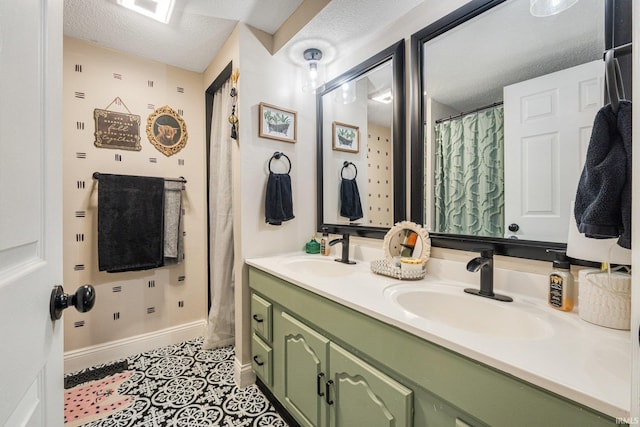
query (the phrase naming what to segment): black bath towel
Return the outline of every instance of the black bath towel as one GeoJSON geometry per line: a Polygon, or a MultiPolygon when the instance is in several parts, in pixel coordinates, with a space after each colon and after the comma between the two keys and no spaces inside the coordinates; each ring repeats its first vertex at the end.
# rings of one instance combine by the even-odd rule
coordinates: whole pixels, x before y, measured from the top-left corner
{"type": "Polygon", "coordinates": [[[164,179],[160,178],[104,174],[100,174],[98,188],[98,250],[100,271],[115,272],[144,270],[163,266],[164,202],[164,179]]]}
{"type": "Polygon", "coordinates": [[[340,215],[344,217],[348,217],[351,222],[363,218],[363,214],[359,192],[356,180],[354,179],[345,179],[341,179],[340,192],[340,215]]]}
{"type": "Polygon", "coordinates": [[[291,179],[289,174],[279,174],[270,172],[266,187],[265,210],[266,223],[273,225],[280,225],[284,222],[294,218],[292,196],[291,179]]]}
{"type": "Polygon", "coordinates": [[[628,101],[620,101],[617,116],[609,105],[604,106],[596,115],[584,167],[577,190],[574,213],[579,231],[588,237],[599,238],[609,238],[618,237],[618,246],[631,249],[631,177],[632,173],[631,138],[631,126],[632,104],[628,101]]]}

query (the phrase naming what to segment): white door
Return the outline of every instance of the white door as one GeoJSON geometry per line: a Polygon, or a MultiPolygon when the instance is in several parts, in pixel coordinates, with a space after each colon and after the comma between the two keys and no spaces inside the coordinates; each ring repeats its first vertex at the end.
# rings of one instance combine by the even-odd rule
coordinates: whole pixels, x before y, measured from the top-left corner
{"type": "Polygon", "coordinates": [[[602,59],[504,87],[505,181],[505,237],[516,237],[520,239],[557,242],[567,242],[570,202],[574,198],[586,154],[595,115],[603,104],[603,83],[604,67],[602,59]],[[517,231],[509,230],[510,224],[517,224],[517,231]]]}
{"type": "Polygon", "coordinates": [[[62,163],[61,111],[62,107],[62,0],[0,0],[0,363],[0,426],[63,426],[63,352],[62,321],[50,321],[49,302],[52,287],[62,282],[62,196],[61,185],[62,163]]]}

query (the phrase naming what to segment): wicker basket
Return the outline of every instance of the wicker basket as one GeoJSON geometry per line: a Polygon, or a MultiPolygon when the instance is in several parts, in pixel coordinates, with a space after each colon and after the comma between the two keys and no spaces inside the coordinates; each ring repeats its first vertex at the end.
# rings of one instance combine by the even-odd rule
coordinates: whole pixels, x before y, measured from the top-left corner
{"type": "Polygon", "coordinates": [[[424,278],[426,273],[426,263],[421,263],[421,268],[408,271],[394,265],[385,259],[371,261],[371,269],[374,273],[383,275],[403,280],[418,280],[424,278]]]}
{"type": "Polygon", "coordinates": [[[593,269],[580,270],[579,277],[579,317],[591,323],[610,328],[625,330],[630,330],[631,304],[631,277],[629,273],[620,271],[604,272],[593,269]]]}

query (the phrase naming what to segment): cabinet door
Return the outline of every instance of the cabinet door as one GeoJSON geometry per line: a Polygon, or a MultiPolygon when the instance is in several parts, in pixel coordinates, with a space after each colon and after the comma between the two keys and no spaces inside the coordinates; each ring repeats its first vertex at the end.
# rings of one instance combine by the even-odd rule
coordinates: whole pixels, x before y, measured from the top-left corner
{"type": "Polygon", "coordinates": [[[323,400],[329,344],[329,340],[319,334],[286,313],[281,314],[282,321],[278,333],[283,335],[284,368],[282,372],[284,389],[284,405],[298,421],[303,426],[316,427],[326,425],[326,407],[323,400]]]}
{"type": "Polygon", "coordinates": [[[331,342],[330,347],[330,387],[327,387],[327,403],[329,403],[331,427],[349,427],[356,426],[379,427],[412,427],[413,401],[413,395],[412,391],[360,359],[331,342]]]}

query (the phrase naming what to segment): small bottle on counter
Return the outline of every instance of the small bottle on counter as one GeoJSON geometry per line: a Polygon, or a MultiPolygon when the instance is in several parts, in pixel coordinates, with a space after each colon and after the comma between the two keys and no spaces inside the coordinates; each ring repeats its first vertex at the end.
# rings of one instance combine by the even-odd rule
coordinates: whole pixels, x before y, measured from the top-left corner
{"type": "Polygon", "coordinates": [[[550,306],[561,311],[572,311],[574,304],[574,278],[570,271],[570,262],[565,252],[561,251],[547,250],[547,252],[555,252],[556,258],[553,262],[553,269],[549,275],[549,292],[548,301],[550,306]]]}
{"type": "Polygon", "coordinates": [[[306,243],[305,248],[306,253],[311,254],[316,254],[320,253],[321,245],[316,239],[314,234],[308,243],[306,243]]]}
{"type": "Polygon", "coordinates": [[[322,230],[322,236],[320,244],[320,251],[321,255],[326,256],[328,256],[330,252],[329,238],[328,229],[327,227],[323,227],[322,230]]]}

